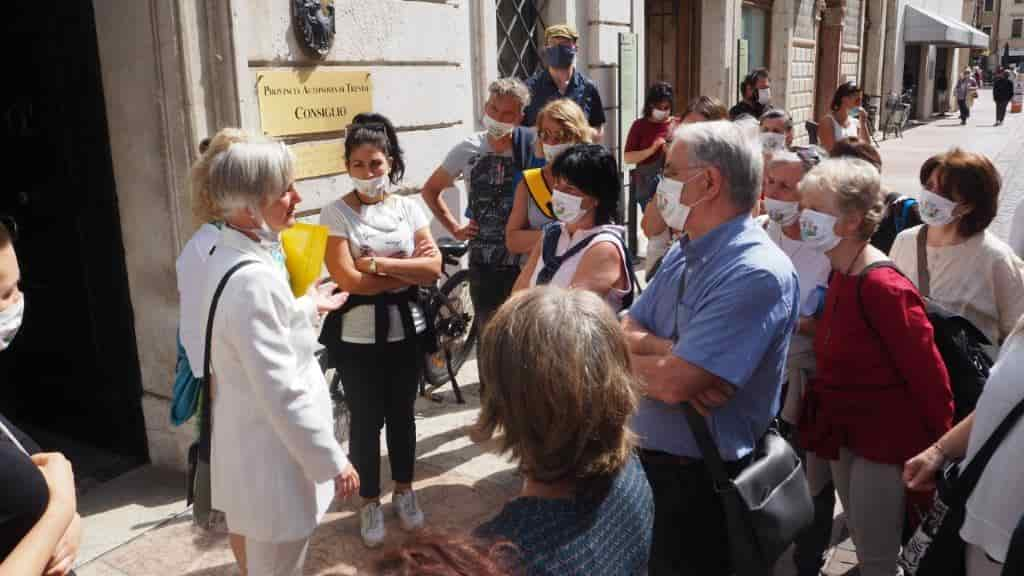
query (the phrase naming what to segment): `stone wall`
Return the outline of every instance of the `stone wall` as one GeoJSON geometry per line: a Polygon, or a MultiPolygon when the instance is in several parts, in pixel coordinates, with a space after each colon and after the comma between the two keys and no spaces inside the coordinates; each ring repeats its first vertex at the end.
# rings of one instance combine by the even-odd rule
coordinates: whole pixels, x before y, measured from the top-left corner
{"type": "Polygon", "coordinates": [[[807,143],[807,137],[805,126],[805,121],[814,121],[814,106],[816,58],[816,43],[802,39],[795,39],[790,49],[791,60],[789,86],[790,90],[788,110],[794,123],[796,143],[807,143]]]}

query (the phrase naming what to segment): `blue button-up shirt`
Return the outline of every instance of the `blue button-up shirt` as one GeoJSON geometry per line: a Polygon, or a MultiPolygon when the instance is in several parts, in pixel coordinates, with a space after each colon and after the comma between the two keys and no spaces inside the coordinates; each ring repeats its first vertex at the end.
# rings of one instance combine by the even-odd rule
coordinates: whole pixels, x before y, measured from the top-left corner
{"type": "Polygon", "coordinates": [[[564,95],[559,91],[547,68],[542,67],[525,81],[531,93],[531,102],[524,112],[524,119],[522,124],[529,127],[535,125],[537,114],[544,105],[553,100],[561,98],[567,98],[574,101],[580,106],[587,118],[590,126],[597,128],[606,123],[606,118],[600,94],[594,82],[575,69],[566,88],[564,95]]]}
{"type": "MultiPolygon", "coordinates": [[[[631,318],[658,337],[671,339],[678,334],[673,354],[716,375],[737,388],[729,403],[713,411],[707,422],[724,460],[738,460],[751,452],[777,412],[789,341],[797,325],[799,310],[798,278],[790,259],[747,214],[725,223],[693,242],[684,237],[669,251],[651,284],[628,311],[631,318]],[[685,273],[686,286],[682,300],[678,300],[680,281],[685,273]]],[[[643,448],[699,459],[701,454],[680,407],[643,397],[632,425],[643,448]]]]}

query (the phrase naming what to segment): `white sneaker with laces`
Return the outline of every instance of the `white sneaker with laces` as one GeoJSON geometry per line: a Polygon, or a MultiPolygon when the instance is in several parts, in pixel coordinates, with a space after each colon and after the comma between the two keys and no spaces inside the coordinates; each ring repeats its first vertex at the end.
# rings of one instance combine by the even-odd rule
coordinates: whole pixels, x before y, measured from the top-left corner
{"type": "Polygon", "coordinates": [[[383,513],[380,502],[370,502],[363,506],[360,515],[360,532],[363,543],[369,548],[377,548],[383,541],[386,534],[383,513]]]}
{"type": "Polygon", "coordinates": [[[406,531],[412,531],[421,528],[424,523],[424,516],[422,511],[418,505],[415,493],[411,490],[403,492],[395,492],[393,499],[393,503],[395,507],[395,511],[400,521],[402,529],[406,531]]]}

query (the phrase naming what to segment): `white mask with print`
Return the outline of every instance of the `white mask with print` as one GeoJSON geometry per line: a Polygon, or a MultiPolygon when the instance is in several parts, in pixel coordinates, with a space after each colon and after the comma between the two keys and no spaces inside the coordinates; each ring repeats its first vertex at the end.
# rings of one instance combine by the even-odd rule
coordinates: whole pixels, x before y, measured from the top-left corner
{"type": "Polygon", "coordinates": [[[764,152],[777,152],[784,151],[786,147],[786,139],[785,135],[771,132],[762,132],[759,137],[761,142],[762,148],[764,152]]]}
{"type": "Polygon", "coordinates": [[[796,222],[800,216],[799,202],[790,202],[769,198],[765,198],[765,207],[770,219],[782,226],[788,226],[796,222]]]}
{"type": "Polygon", "coordinates": [[[572,195],[556,189],[552,193],[552,209],[556,217],[560,222],[568,224],[577,222],[586,212],[582,207],[583,197],[572,195]]]}
{"type": "Polygon", "coordinates": [[[542,146],[545,159],[547,163],[552,163],[556,157],[564,151],[573,146],[575,144],[571,143],[566,143],[554,145],[543,144],[542,146]]]}
{"type": "Polygon", "coordinates": [[[656,192],[656,200],[659,211],[668,226],[675,230],[682,231],[693,207],[694,207],[704,200],[702,199],[691,205],[682,204],[681,198],[687,184],[701,175],[697,174],[685,181],[681,181],[666,177],[662,177],[656,192]]]}
{"type": "Polygon", "coordinates": [[[953,213],[958,204],[953,201],[932,192],[926,189],[922,189],[920,196],[920,215],[923,222],[930,226],[942,226],[951,223],[956,219],[953,213]]]}
{"type": "Polygon", "coordinates": [[[389,189],[390,185],[390,181],[387,174],[383,174],[374,178],[368,179],[362,179],[354,177],[350,177],[354,187],[360,194],[372,200],[380,199],[389,189]]]}
{"type": "Polygon", "coordinates": [[[652,119],[658,122],[662,122],[666,120],[669,116],[670,112],[669,110],[656,109],[652,109],[651,114],[652,119]]]}
{"type": "Polygon", "coordinates": [[[801,212],[799,217],[801,232],[801,240],[821,253],[827,253],[836,247],[843,240],[835,234],[834,227],[838,219],[833,215],[806,209],[801,212]]]}
{"type": "Polygon", "coordinates": [[[771,89],[769,88],[758,89],[758,103],[765,105],[769,104],[771,100],[771,89]]]}
{"type": "Polygon", "coordinates": [[[501,139],[510,136],[515,129],[515,125],[498,121],[485,113],[483,117],[483,124],[489,136],[494,139],[501,139]]]}
{"type": "Polygon", "coordinates": [[[18,301],[0,312],[0,351],[6,350],[11,344],[18,332],[22,324],[25,306],[25,297],[23,293],[18,301]]]}

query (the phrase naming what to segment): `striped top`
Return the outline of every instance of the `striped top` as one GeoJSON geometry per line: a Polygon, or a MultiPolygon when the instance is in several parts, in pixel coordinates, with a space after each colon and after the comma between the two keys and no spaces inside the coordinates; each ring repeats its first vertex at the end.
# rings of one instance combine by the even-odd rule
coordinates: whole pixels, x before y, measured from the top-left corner
{"type": "Polygon", "coordinates": [[[477,536],[508,539],[519,548],[526,574],[530,576],[564,575],[611,576],[646,574],[653,530],[654,508],[652,492],[638,459],[634,455],[616,476],[607,495],[598,502],[584,502],[579,499],[559,500],[524,497],[511,500],[497,516],[477,529],[477,536]]]}

